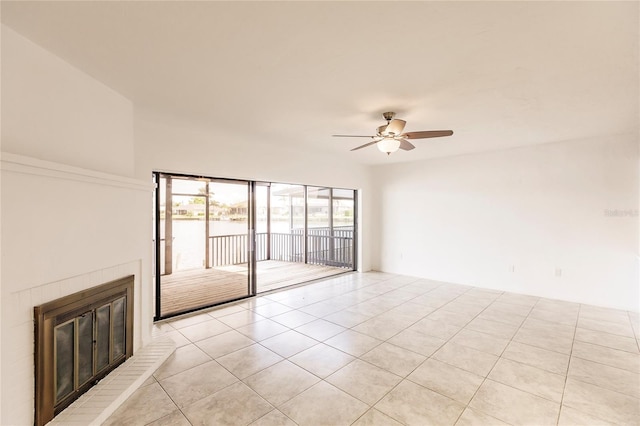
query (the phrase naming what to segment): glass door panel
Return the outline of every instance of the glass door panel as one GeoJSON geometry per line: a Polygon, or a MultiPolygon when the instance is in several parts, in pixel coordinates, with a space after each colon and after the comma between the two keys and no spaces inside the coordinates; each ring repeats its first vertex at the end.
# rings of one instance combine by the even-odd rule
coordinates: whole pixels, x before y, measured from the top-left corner
{"type": "Polygon", "coordinates": [[[173,195],[172,239],[172,261],[171,270],[174,272],[185,271],[202,268],[204,264],[205,254],[205,248],[203,236],[205,231],[204,210],[203,202],[205,198],[194,196],[187,196],[173,195]]]}
{"type": "Polygon", "coordinates": [[[256,289],[257,293],[300,283],[299,270],[300,266],[304,267],[305,259],[305,187],[300,185],[257,183],[255,192],[256,198],[256,289]]]}
{"type": "Polygon", "coordinates": [[[263,183],[258,183],[255,188],[256,221],[255,225],[256,235],[256,262],[264,261],[270,259],[270,224],[269,220],[270,202],[269,196],[270,188],[269,184],[263,183]]]}
{"type": "Polygon", "coordinates": [[[307,206],[308,210],[307,221],[308,225],[307,246],[307,262],[312,264],[325,265],[331,265],[332,261],[333,248],[333,242],[332,238],[331,189],[314,187],[307,187],[307,206]]]}
{"type": "Polygon", "coordinates": [[[161,318],[240,298],[249,295],[248,253],[249,247],[249,183],[245,181],[224,181],[193,177],[159,174],[158,183],[158,208],[157,233],[159,240],[157,257],[159,274],[158,294],[159,300],[156,316],[161,318]]]}
{"type": "Polygon", "coordinates": [[[305,229],[305,187],[300,185],[272,184],[271,189],[271,214],[270,220],[271,242],[271,254],[270,259],[279,261],[305,263],[304,239],[305,229]]]}
{"type": "Polygon", "coordinates": [[[334,254],[333,259],[335,266],[351,269],[355,271],[355,247],[354,243],[355,227],[355,213],[356,209],[355,202],[355,190],[332,189],[332,200],[333,230],[332,235],[334,242],[334,254]]]}
{"type": "Polygon", "coordinates": [[[209,267],[219,270],[233,271],[245,275],[244,279],[246,285],[246,279],[249,243],[248,239],[249,221],[249,204],[247,183],[227,183],[213,182],[209,184],[211,202],[209,227],[210,255],[209,267]]]}

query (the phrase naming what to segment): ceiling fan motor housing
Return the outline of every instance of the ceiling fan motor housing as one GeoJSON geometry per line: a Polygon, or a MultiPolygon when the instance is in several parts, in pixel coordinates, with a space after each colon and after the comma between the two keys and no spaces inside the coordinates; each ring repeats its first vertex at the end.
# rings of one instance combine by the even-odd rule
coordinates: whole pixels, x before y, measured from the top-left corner
{"type": "Polygon", "coordinates": [[[385,112],[384,111],[383,116],[385,119],[385,120],[389,121],[393,119],[395,115],[395,112],[385,112]]]}

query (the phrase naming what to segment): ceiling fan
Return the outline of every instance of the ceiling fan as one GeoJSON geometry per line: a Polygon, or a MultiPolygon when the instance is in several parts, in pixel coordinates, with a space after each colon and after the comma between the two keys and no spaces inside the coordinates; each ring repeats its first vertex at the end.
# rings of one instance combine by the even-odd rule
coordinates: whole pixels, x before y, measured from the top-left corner
{"type": "Polygon", "coordinates": [[[454,132],[450,130],[417,131],[402,133],[407,122],[399,119],[394,119],[395,112],[384,112],[383,117],[387,120],[387,124],[378,127],[374,136],[351,135],[331,135],[334,137],[344,137],[367,138],[373,139],[372,141],[352,149],[351,152],[377,143],[378,149],[382,152],[389,154],[400,149],[408,151],[416,147],[407,139],[418,139],[451,136],[454,132]]]}

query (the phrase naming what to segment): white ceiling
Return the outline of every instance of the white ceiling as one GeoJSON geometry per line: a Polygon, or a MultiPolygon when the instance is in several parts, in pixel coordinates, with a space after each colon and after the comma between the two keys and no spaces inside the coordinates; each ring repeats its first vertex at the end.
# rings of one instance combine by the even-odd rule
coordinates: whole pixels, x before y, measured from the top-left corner
{"type": "Polygon", "coordinates": [[[151,1],[121,2],[2,2],[2,22],[131,99],[137,107],[230,131],[240,140],[289,145],[301,149],[329,151],[368,164],[404,161],[638,131],[638,2],[157,2],[151,1]],[[372,148],[348,152],[365,140],[331,138],[332,133],[372,134],[384,121],[380,113],[391,109],[408,122],[406,130],[453,129],[453,137],[416,141],[417,149],[387,156],[372,148]]]}

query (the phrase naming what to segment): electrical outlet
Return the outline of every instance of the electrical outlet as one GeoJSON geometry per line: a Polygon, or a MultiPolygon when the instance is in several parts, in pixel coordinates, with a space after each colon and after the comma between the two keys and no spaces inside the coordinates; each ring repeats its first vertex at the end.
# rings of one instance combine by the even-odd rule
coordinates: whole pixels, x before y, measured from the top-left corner
{"type": "Polygon", "coordinates": [[[515,271],[515,265],[511,265],[510,268],[510,272],[514,273],[515,271]]]}
{"type": "Polygon", "coordinates": [[[557,277],[561,277],[562,275],[562,269],[560,268],[556,268],[555,271],[555,276],[557,277]]]}

